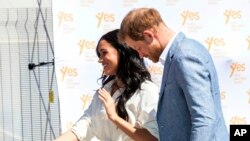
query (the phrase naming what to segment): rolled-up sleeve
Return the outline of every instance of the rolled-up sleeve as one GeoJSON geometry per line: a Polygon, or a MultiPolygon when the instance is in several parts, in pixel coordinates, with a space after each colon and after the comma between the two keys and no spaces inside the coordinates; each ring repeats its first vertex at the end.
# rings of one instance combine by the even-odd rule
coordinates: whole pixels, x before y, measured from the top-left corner
{"type": "Polygon", "coordinates": [[[90,127],[90,123],[88,119],[86,117],[82,117],[82,118],[78,120],[76,124],[71,128],[71,131],[77,136],[78,140],[83,141],[87,140],[88,136],[90,136],[91,132],[90,128],[88,127],[90,127]]]}
{"type": "Polygon", "coordinates": [[[150,82],[147,82],[142,84],[141,90],[140,92],[141,100],[138,107],[138,113],[137,124],[141,127],[146,129],[153,135],[158,138],[159,138],[158,131],[158,127],[156,119],[157,107],[159,95],[159,91],[158,87],[154,84],[150,82]]]}
{"type": "MultiPolygon", "coordinates": [[[[87,141],[89,140],[94,136],[92,130],[91,126],[92,110],[94,107],[96,98],[93,98],[93,99],[87,110],[86,109],[83,115],[74,125],[71,129],[72,132],[77,136],[78,140],[83,141],[87,141]]],[[[93,96],[96,97],[96,95],[93,96]]]]}

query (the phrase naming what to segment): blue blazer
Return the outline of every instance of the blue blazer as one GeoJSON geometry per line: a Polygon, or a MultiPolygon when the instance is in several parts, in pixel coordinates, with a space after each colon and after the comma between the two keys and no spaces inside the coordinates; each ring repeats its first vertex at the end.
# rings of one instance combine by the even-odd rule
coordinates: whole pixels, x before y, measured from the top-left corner
{"type": "Polygon", "coordinates": [[[159,100],[158,106],[157,119],[159,130],[160,141],[228,141],[229,137],[226,125],[224,119],[221,106],[220,92],[216,70],[212,59],[206,48],[198,42],[192,39],[187,38],[181,31],[174,40],[170,48],[165,61],[164,69],[159,100]]]}

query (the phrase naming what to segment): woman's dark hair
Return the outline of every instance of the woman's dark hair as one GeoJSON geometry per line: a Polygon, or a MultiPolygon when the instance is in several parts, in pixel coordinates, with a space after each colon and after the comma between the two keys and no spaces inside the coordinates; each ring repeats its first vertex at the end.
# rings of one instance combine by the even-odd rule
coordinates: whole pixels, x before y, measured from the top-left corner
{"type": "Polygon", "coordinates": [[[96,48],[96,52],[98,57],[100,57],[100,53],[98,51],[99,44],[101,40],[104,40],[111,44],[118,52],[119,56],[119,62],[117,71],[116,76],[107,76],[103,74],[100,79],[102,79],[102,86],[103,86],[107,83],[112,80],[116,77],[123,82],[124,86],[124,91],[118,99],[116,109],[117,112],[120,117],[128,121],[128,114],[125,108],[126,103],[132,96],[136,91],[137,89],[141,89],[141,84],[146,80],[151,80],[151,76],[144,63],[144,61],[135,50],[124,45],[119,42],[117,37],[119,29],[116,29],[105,34],[101,37],[96,48]]]}

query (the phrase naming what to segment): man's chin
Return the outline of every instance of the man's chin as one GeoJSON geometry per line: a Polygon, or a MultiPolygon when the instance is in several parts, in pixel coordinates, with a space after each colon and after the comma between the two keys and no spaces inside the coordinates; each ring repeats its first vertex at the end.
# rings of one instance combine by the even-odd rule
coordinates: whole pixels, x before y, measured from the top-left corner
{"type": "Polygon", "coordinates": [[[152,58],[147,58],[150,60],[154,63],[157,63],[159,60],[160,59],[152,58]]]}

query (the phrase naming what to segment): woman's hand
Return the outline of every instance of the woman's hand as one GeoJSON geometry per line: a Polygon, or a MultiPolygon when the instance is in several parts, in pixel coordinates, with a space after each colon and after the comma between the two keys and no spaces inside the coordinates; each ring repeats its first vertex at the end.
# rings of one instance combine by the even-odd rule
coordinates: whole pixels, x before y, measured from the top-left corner
{"type": "Polygon", "coordinates": [[[103,88],[102,88],[98,90],[99,95],[98,96],[103,103],[106,110],[107,115],[110,120],[115,121],[118,116],[116,112],[116,110],[115,106],[116,106],[114,101],[110,94],[111,93],[109,93],[103,88]]]}
{"type": "Polygon", "coordinates": [[[103,88],[102,88],[98,90],[99,95],[98,96],[103,103],[106,110],[107,115],[110,120],[120,129],[125,133],[132,139],[138,141],[158,141],[158,139],[150,133],[147,129],[143,128],[135,128],[132,124],[121,118],[117,115],[116,110],[116,106],[114,101],[110,94],[103,88]]]}

